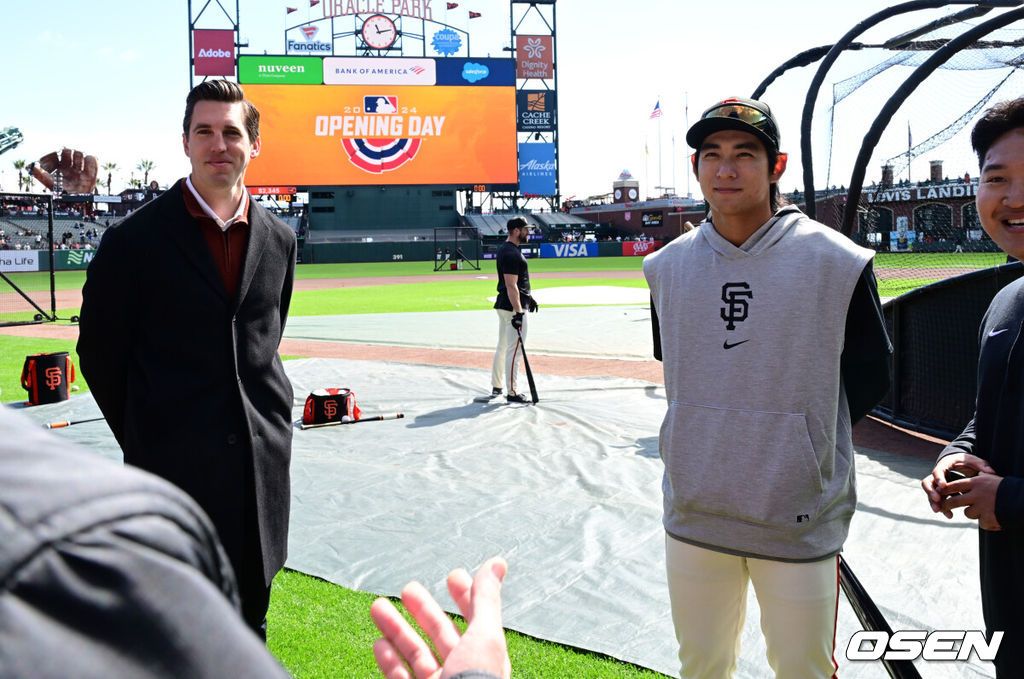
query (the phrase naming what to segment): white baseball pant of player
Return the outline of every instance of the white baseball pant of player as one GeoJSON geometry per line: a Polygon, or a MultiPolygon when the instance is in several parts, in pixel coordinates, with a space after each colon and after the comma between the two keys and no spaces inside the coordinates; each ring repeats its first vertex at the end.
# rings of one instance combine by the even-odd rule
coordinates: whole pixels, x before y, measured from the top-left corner
{"type": "Polygon", "coordinates": [[[828,679],[834,677],[837,666],[834,653],[839,586],[838,556],[804,564],[736,556],[694,546],[666,535],[666,564],[673,621],[680,648],[681,676],[685,679],[729,679],[736,669],[745,615],[748,583],[753,583],[761,613],[760,625],[766,641],[768,661],[778,679],[828,679]]]}
{"type": "MultiPolygon", "coordinates": [[[[511,323],[514,312],[501,309],[496,309],[499,321],[498,332],[498,341],[492,364],[492,389],[504,389],[507,382],[508,387],[505,393],[510,394],[517,393],[516,389],[520,359],[522,355],[519,345],[519,335],[511,323]]],[[[524,340],[527,334],[527,318],[528,314],[524,314],[521,332],[524,340]]]]}

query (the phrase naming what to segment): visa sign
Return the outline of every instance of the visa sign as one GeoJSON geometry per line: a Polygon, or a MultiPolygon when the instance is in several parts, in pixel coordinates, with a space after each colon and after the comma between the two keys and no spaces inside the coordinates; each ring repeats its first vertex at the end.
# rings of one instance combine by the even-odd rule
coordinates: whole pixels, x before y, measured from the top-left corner
{"type": "Polygon", "coordinates": [[[598,257],[598,247],[597,243],[587,242],[585,243],[542,243],[540,247],[540,254],[541,258],[595,257],[598,257]]]}

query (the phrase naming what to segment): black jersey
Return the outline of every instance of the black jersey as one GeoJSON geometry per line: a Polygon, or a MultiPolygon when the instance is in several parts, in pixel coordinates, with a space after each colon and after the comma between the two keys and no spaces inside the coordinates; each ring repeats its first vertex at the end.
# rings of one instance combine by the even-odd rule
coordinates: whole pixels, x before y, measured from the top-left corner
{"type": "MultiPolygon", "coordinates": [[[[531,291],[529,279],[527,260],[518,246],[506,240],[499,247],[496,254],[496,260],[498,276],[497,291],[497,297],[494,305],[495,309],[514,310],[508,296],[504,278],[505,273],[519,276],[517,286],[521,295],[529,295],[531,291]]],[[[527,306],[525,300],[523,304],[524,310],[527,306]]]]}

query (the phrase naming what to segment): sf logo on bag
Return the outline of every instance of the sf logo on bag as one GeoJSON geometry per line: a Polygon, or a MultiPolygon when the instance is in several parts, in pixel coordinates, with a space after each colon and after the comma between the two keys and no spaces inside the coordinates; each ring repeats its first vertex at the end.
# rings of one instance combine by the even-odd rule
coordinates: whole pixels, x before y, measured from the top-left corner
{"type": "Polygon", "coordinates": [[[359,420],[361,416],[361,411],[358,407],[354,393],[346,388],[327,388],[313,391],[306,399],[303,415],[303,424],[324,424],[336,422],[347,422],[359,420]]]}
{"type": "Polygon", "coordinates": [[[68,352],[34,354],[26,357],[21,378],[21,385],[28,393],[27,404],[34,405],[53,403],[69,399],[69,386],[75,379],[74,365],[68,352]]]}
{"type": "Polygon", "coordinates": [[[50,367],[45,370],[46,386],[50,391],[54,390],[62,384],[64,380],[63,373],[59,367],[50,367]]]}

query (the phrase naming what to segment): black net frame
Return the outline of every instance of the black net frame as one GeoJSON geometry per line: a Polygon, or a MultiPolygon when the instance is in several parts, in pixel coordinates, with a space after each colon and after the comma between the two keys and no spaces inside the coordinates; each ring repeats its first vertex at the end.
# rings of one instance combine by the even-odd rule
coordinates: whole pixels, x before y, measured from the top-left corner
{"type": "Polygon", "coordinates": [[[474,227],[460,226],[453,227],[434,227],[434,246],[435,250],[434,271],[440,271],[446,268],[455,269],[461,269],[465,266],[474,270],[480,270],[479,262],[481,255],[481,242],[479,230],[474,227]]]}
{"type": "Polygon", "coordinates": [[[0,269],[0,326],[12,326],[57,321],[55,285],[54,226],[54,206],[52,194],[8,193],[0,192],[0,220],[5,230],[12,229],[12,237],[30,237],[41,234],[12,220],[19,207],[45,208],[47,218],[45,240],[47,250],[29,249],[3,250],[4,255],[10,257],[29,252],[46,253],[49,278],[48,295],[38,293],[32,294],[23,290],[17,283],[18,274],[0,269]]]}

